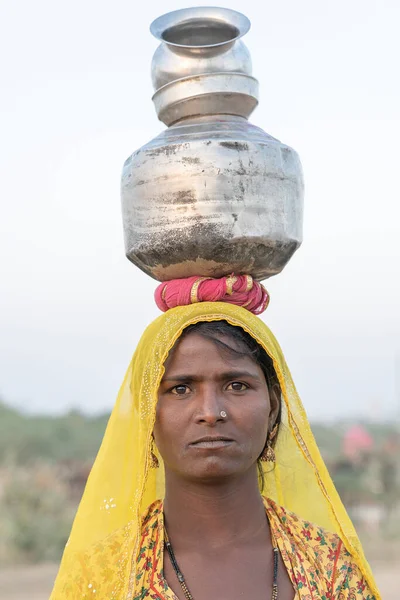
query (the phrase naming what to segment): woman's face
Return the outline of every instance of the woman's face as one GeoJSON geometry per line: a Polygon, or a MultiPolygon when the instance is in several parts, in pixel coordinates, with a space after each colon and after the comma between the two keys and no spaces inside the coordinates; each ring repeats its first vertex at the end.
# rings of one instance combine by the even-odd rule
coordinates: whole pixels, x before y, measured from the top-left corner
{"type": "MultiPolygon", "coordinates": [[[[237,475],[253,468],[265,445],[268,430],[276,418],[280,401],[277,395],[269,393],[264,374],[259,365],[250,358],[225,351],[212,341],[192,331],[180,340],[166,361],[165,372],[159,390],[154,437],[166,469],[185,478],[209,480],[237,475]],[[221,416],[221,411],[226,412],[226,417],[221,416]]],[[[241,350],[230,337],[220,337],[221,341],[234,349],[241,350]]]]}

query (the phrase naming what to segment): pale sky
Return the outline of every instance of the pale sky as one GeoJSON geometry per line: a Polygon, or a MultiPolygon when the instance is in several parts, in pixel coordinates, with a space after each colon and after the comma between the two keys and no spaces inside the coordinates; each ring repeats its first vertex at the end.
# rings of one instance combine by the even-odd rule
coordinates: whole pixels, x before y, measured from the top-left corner
{"type": "MultiPolygon", "coordinates": [[[[150,62],[157,43],[148,30],[152,20],[163,13],[190,5],[185,2],[153,0],[149,2],[85,0],[3,0],[0,9],[1,93],[0,262],[0,394],[5,401],[33,412],[60,412],[72,407],[95,412],[111,409],[130,357],[145,326],[159,313],[152,298],[156,283],[127,261],[124,255],[119,189],[122,164],[129,155],[161,131],[151,100],[150,62]]],[[[283,273],[265,283],[272,301],[263,317],[279,339],[310,417],[318,419],[358,415],[375,418],[400,416],[400,171],[399,166],[400,108],[400,3],[396,0],[309,0],[222,2],[218,4],[244,12],[252,20],[252,29],[244,39],[253,57],[253,72],[260,82],[260,104],[250,121],[299,151],[306,181],[304,244],[283,273]]]]}

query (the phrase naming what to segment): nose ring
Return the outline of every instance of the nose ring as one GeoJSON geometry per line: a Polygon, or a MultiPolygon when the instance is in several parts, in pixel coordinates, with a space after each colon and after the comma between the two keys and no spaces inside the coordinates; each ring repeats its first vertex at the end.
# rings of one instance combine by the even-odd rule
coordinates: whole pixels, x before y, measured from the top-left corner
{"type": "Polygon", "coordinates": [[[222,411],[221,410],[220,415],[222,418],[226,418],[227,417],[227,413],[224,411],[222,411]]]}

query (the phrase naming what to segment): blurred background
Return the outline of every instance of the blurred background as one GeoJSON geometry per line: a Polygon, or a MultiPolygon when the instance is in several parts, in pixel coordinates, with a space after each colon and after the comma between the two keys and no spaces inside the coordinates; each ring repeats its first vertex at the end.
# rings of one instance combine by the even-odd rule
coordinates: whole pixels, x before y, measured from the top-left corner
{"type": "MultiPolygon", "coordinates": [[[[3,0],[0,6],[1,89],[0,218],[0,593],[1,600],[47,599],[70,526],[126,367],[145,325],[158,314],[151,297],[157,284],[125,260],[118,186],[123,162],[132,152],[162,131],[151,102],[150,60],[158,42],[147,31],[151,21],[164,12],[188,6],[188,2],[155,0],[139,6],[128,0],[71,0],[67,2],[3,0]]],[[[245,40],[253,58],[253,72],[260,82],[260,105],[250,120],[300,152],[305,175],[306,189],[304,244],[281,275],[266,282],[272,302],[263,317],[281,342],[326,462],[360,534],[386,600],[398,599],[395,581],[400,565],[400,187],[399,175],[400,85],[398,74],[400,4],[395,0],[314,0],[275,2],[222,0],[217,4],[244,12],[254,24],[245,40]]]]}

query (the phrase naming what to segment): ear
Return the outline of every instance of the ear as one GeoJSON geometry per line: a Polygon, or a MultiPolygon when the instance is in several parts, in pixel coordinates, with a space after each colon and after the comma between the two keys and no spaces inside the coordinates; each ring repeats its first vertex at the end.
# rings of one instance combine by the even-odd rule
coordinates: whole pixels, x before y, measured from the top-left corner
{"type": "Polygon", "coordinates": [[[281,390],[279,384],[275,383],[269,391],[270,399],[270,404],[269,427],[269,431],[273,428],[277,420],[281,407],[281,390]]]}

